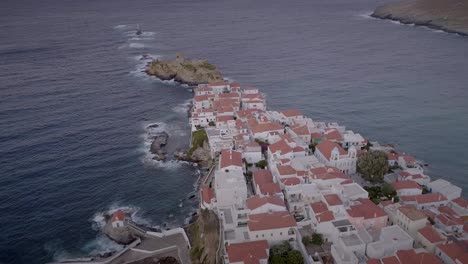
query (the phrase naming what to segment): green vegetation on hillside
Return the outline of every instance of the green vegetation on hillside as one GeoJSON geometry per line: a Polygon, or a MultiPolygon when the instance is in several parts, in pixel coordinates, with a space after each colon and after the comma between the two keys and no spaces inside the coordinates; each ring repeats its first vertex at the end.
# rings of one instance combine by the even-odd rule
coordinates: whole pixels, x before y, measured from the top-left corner
{"type": "Polygon", "coordinates": [[[203,62],[200,66],[209,70],[215,70],[216,68],[215,66],[207,62],[203,62]]]}
{"type": "Polygon", "coordinates": [[[201,129],[194,132],[193,131],[192,138],[192,145],[188,152],[188,155],[191,156],[196,149],[200,147],[203,147],[204,142],[208,140],[206,132],[204,129],[201,129]]]}

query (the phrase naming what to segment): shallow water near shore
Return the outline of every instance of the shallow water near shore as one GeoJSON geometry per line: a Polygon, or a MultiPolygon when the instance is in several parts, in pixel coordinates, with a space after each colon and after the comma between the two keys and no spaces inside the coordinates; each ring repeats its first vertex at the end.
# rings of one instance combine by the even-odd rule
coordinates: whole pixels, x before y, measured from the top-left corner
{"type": "Polygon", "coordinates": [[[393,144],[428,164],[428,173],[434,178],[443,177],[466,189],[468,185],[466,156],[468,127],[468,93],[466,82],[468,40],[460,36],[363,17],[383,1],[360,0],[351,2],[342,0],[320,1],[175,1],[48,1],[41,5],[32,0],[6,1],[0,10],[0,137],[0,200],[2,235],[0,239],[0,263],[38,263],[118,249],[115,244],[99,234],[96,227],[97,215],[117,207],[137,208],[136,219],[150,226],[173,227],[183,224],[197,207],[197,199],[187,199],[194,193],[200,172],[191,165],[181,162],[158,163],[148,158],[147,125],[157,123],[165,126],[175,147],[187,146],[189,139],[188,120],[184,110],[192,94],[188,88],[169,81],[160,81],[141,72],[147,62],[141,55],[168,58],[180,50],[190,57],[206,58],[231,79],[260,89],[267,94],[269,109],[297,108],[315,120],[337,121],[373,140],[393,144]],[[138,37],[134,33],[138,22],[145,33],[138,37]]]}

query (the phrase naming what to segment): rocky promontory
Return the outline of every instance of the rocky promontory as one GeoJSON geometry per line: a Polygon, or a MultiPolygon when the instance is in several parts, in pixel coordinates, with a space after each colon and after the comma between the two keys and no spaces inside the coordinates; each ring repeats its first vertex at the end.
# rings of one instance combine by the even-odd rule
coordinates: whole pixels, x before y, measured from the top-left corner
{"type": "Polygon", "coordinates": [[[180,53],[176,53],[176,60],[164,60],[156,59],[149,63],[145,71],[149,75],[153,75],[163,80],[174,80],[180,83],[191,85],[195,85],[212,82],[223,81],[223,77],[217,68],[205,60],[195,59],[187,59],[180,53]]]}
{"type": "Polygon", "coordinates": [[[464,0],[405,0],[405,1],[387,4],[378,7],[371,16],[378,18],[395,20],[405,24],[412,24],[419,25],[441,30],[452,33],[457,33],[463,35],[468,36],[468,1],[464,0]]]}

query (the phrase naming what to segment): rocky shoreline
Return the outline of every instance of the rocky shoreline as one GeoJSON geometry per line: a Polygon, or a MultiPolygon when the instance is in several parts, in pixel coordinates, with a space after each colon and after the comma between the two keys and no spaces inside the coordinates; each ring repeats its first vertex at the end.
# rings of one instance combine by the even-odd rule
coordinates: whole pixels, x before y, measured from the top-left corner
{"type": "Polygon", "coordinates": [[[387,4],[377,7],[371,16],[376,18],[387,19],[398,21],[404,24],[414,24],[420,26],[426,26],[430,28],[441,30],[451,33],[456,33],[464,36],[468,36],[468,1],[458,0],[407,0],[405,1],[387,4]]]}
{"type": "Polygon", "coordinates": [[[223,77],[220,72],[216,67],[205,60],[195,59],[188,59],[184,57],[182,53],[176,53],[176,60],[162,60],[156,59],[147,64],[145,72],[149,75],[155,76],[162,80],[174,80],[182,84],[186,84],[192,86],[205,83],[216,82],[223,81],[223,77]]]}

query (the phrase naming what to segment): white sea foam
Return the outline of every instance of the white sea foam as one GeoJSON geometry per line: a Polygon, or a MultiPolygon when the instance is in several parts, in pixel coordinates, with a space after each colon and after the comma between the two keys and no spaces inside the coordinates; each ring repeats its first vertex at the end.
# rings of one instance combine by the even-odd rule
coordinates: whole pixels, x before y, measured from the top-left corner
{"type": "Polygon", "coordinates": [[[90,241],[83,246],[82,250],[88,254],[89,255],[93,256],[111,252],[121,251],[125,247],[122,245],[118,244],[110,239],[106,236],[102,234],[99,234],[95,239],[90,241]]]}
{"type": "Polygon", "coordinates": [[[126,25],[122,24],[123,25],[118,25],[113,28],[119,30],[130,28],[128,27],[132,27],[130,25],[126,25]]]}
{"type": "Polygon", "coordinates": [[[173,111],[177,113],[186,115],[188,111],[192,101],[190,98],[182,103],[172,108],[173,111]]]}
{"type": "Polygon", "coordinates": [[[140,136],[143,138],[143,147],[139,150],[144,154],[141,160],[146,165],[155,166],[159,168],[172,170],[173,169],[179,168],[184,165],[189,165],[189,162],[175,160],[161,161],[153,160],[154,154],[150,150],[152,142],[155,136],[165,131],[170,137],[179,137],[187,135],[186,129],[182,128],[176,124],[168,124],[161,122],[146,122],[142,125],[144,126],[145,133],[140,136]]]}

